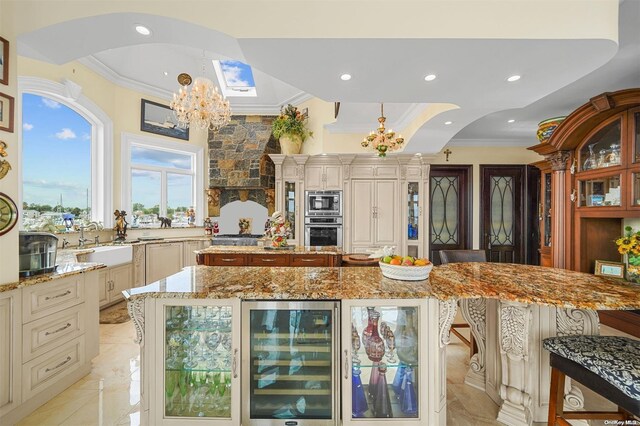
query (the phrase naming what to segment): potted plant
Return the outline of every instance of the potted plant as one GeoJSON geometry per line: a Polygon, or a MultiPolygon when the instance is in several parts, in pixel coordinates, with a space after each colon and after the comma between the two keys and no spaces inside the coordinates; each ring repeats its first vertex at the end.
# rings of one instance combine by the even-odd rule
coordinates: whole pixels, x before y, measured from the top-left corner
{"type": "Polygon", "coordinates": [[[297,108],[289,104],[285,107],[281,108],[281,114],[272,122],[272,132],[275,138],[279,139],[281,147],[281,153],[286,155],[299,154],[302,144],[308,137],[312,137],[313,133],[306,128],[306,123],[307,117],[299,112],[297,108]]]}
{"type": "Polygon", "coordinates": [[[625,267],[625,277],[628,282],[640,283],[640,231],[633,232],[632,228],[629,226],[625,226],[625,234],[616,241],[619,253],[624,255],[625,267]]]}

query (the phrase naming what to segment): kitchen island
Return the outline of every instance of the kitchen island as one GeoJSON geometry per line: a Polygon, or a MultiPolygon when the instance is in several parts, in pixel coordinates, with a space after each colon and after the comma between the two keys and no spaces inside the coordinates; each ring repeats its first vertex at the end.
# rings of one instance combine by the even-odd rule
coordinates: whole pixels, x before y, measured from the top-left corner
{"type": "Polygon", "coordinates": [[[211,246],[196,252],[197,265],[218,266],[286,266],[309,267],[340,266],[343,253],[341,247],[325,246],[321,247],[309,246],[291,246],[287,248],[274,248],[266,246],[211,246]]]}
{"type": "Polygon", "coordinates": [[[409,282],[384,278],[378,268],[220,267],[194,266],[150,285],[125,292],[142,348],[143,378],[142,395],[143,421],[149,424],[178,424],[188,418],[196,423],[200,417],[221,424],[263,424],[365,424],[362,419],[387,416],[389,424],[446,424],[446,386],[445,353],[458,299],[471,301],[475,327],[490,332],[493,325],[485,324],[480,301],[496,301],[500,320],[494,327],[501,353],[482,356],[503,372],[495,385],[504,396],[499,420],[508,424],[531,423],[532,400],[544,389],[544,380],[533,383],[528,367],[539,358],[529,358],[532,316],[541,313],[533,307],[543,304],[549,318],[542,328],[547,335],[597,332],[597,317],[592,309],[636,309],[640,307],[640,287],[622,284],[616,280],[563,270],[517,265],[491,264],[452,264],[434,268],[429,280],[409,282]],[[301,305],[309,301],[324,301],[324,305],[301,305]]]}

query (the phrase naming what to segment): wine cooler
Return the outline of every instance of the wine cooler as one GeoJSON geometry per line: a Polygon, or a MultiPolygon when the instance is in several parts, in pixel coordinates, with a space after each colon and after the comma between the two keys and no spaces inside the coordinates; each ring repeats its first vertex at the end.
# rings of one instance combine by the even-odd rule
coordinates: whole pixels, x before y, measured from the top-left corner
{"type": "Polygon", "coordinates": [[[244,378],[242,392],[243,396],[242,411],[243,424],[260,426],[265,425],[296,426],[335,425],[338,417],[339,404],[338,361],[338,302],[243,302],[242,327],[243,340],[242,361],[244,378]]]}

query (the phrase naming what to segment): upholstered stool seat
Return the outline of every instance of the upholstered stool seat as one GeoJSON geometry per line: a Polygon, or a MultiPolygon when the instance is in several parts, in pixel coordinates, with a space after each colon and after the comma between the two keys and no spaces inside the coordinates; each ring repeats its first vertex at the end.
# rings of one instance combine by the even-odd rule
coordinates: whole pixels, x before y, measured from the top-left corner
{"type": "Polygon", "coordinates": [[[550,351],[550,363],[552,370],[548,425],[568,425],[565,419],[598,419],[611,420],[618,419],[623,420],[632,418],[629,413],[640,417],[640,341],[624,337],[608,336],[570,336],[549,338],[543,341],[544,348],[550,351]],[[618,413],[596,412],[563,412],[563,392],[565,375],[570,377],[616,404],[619,408],[618,413]]]}

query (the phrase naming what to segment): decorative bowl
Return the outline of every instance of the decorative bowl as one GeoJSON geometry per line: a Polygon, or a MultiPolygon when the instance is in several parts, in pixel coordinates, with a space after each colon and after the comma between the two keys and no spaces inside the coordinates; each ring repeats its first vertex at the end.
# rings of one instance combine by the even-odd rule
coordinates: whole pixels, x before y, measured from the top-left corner
{"type": "Polygon", "coordinates": [[[551,118],[543,121],[538,124],[537,137],[541,143],[547,143],[551,137],[556,128],[565,120],[565,116],[551,118]]]}
{"type": "Polygon", "coordinates": [[[381,262],[379,263],[382,273],[385,277],[398,280],[413,281],[426,280],[429,276],[429,274],[433,267],[433,263],[423,266],[414,266],[392,265],[381,262]]]}

